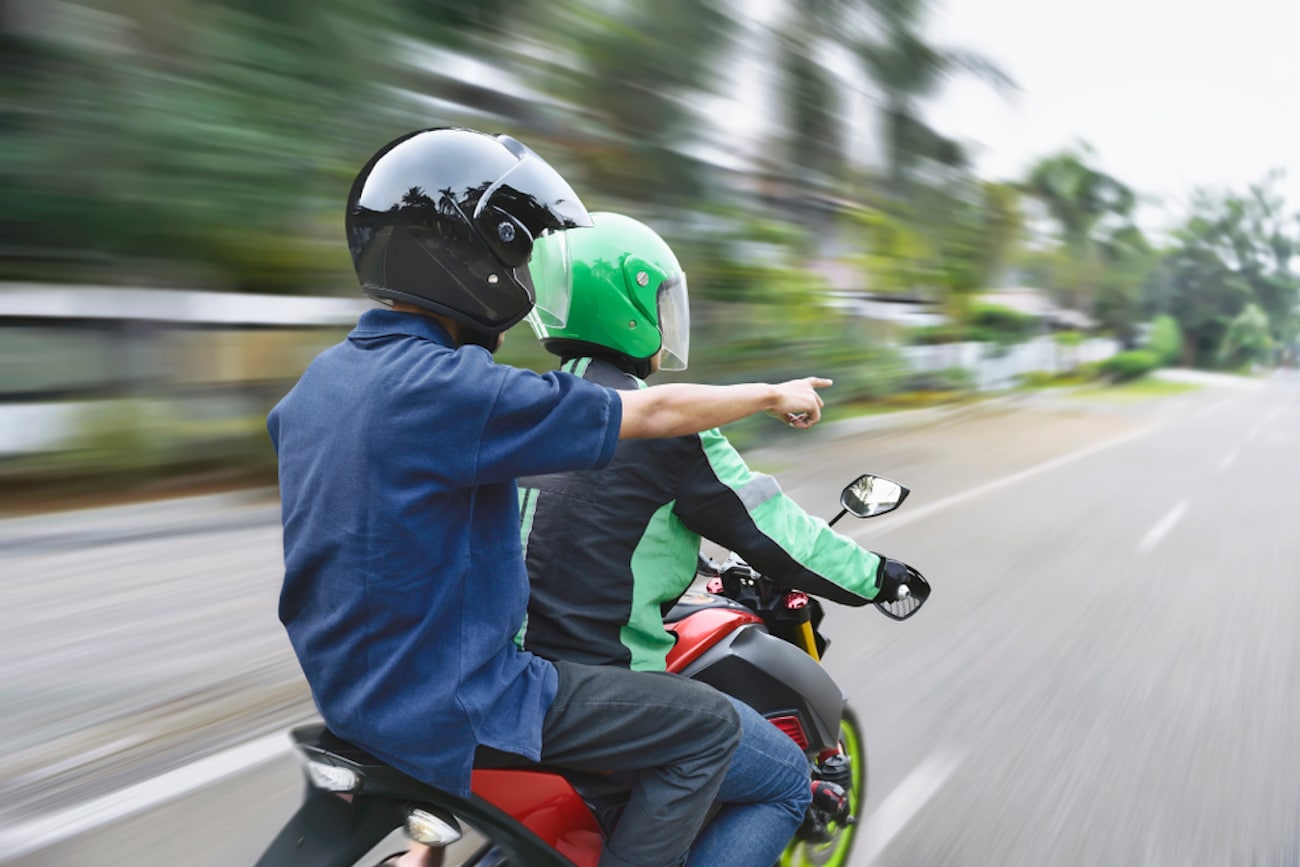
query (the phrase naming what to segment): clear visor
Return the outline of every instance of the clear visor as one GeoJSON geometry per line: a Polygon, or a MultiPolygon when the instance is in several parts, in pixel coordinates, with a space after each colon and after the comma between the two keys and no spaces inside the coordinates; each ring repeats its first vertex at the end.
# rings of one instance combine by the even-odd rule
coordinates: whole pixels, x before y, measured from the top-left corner
{"type": "Polygon", "coordinates": [[[481,195],[474,216],[478,221],[488,207],[495,207],[514,216],[536,238],[549,231],[592,226],[593,222],[587,210],[571,187],[549,163],[521,143],[507,136],[497,136],[498,140],[519,157],[519,162],[504,174],[481,195]]]}
{"type": "Polygon", "coordinates": [[[519,158],[519,162],[496,181],[480,197],[473,218],[483,237],[503,263],[513,268],[521,284],[534,290],[535,305],[528,318],[535,330],[540,326],[561,327],[566,323],[571,293],[567,243],[560,243],[553,252],[554,261],[543,261],[540,271],[533,264],[540,256],[546,260],[548,244],[539,243],[547,234],[557,233],[557,240],[562,238],[563,230],[593,225],[590,215],[570,186],[546,161],[521,143],[508,136],[497,136],[498,140],[519,158]],[[499,211],[512,217],[534,239],[532,244],[511,243],[516,239],[501,236],[494,223],[488,221],[492,228],[483,228],[489,210],[499,211]]]}
{"type": "Polygon", "coordinates": [[[660,361],[660,369],[668,371],[681,371],[687,369],[689,349],[690,321],[686,274],[680,272],[675,276],[665,279],[660,285],[657,296],[659,325],[662,339],[662,353],[660,361]]]}
{"type": "Polygon", "coordinates": [[[549,329],[559,329],[566,325],[572,291],[572,266],[568,240],[564,232],[560,232],[535,244],[531,258],[527,266],[518,270],[527,271],[531,276],[535,297],[535,305],[526,319],[540,341],[549,336],[549,329]]]}

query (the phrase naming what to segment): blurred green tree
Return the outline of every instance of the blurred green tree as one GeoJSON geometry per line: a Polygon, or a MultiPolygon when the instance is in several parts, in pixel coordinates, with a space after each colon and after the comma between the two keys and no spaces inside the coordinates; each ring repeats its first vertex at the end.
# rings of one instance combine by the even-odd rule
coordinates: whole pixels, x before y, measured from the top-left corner
{"type": "Polygon", "coordinates": [[[1056,259],[1051,288],[1064,306],[1093,313],[1098,303],[1098,294],[1108,262],[1133,268],[1122,277],[1112,276],[1106,299],[1108,324],[1124,323],[1131,312],[1128,299],[1133,293],[1128,284],[1142,280],[1137,263],[1147,245],[1130,220],[1137,200],[1134,191],[1121,181],[1095,167],[1095,153],[1085,144],[1041,159],[1030,170],[1022,186],[1025,192],[1041,202],[1059,229],[1065,255],[1056,259]]]}
{"type": "Polygon", "coordinates": [[[1099,266],[1091,312],[1103,329],[1113,334],[1125,345],[1131,345],[1136,337],[1138,324],[1143,320],[1142,305],[1145,290],[1152,279],[1159,264],[1159,253],[1136,226],[1125,225],[1098,240],[1099,266]]]}
{"type": "Polygon", "coordinates": [[[1297,326],[1296,307],[1300,292],[1300,281],[1290,267],[1296,248],[1296,219],[1274,188],[1278,176],[1275,172],[1243,194],[1200,192],[1194,197],[1191,216],[1175,234],[1176,243],[1161,265],[1168,290],[1168,312],[1178,320],[1186,337],[1184,362],[1201,366],[1231,365],[1259,359],[1263,344],[1257,331],[1262,314],[1271,344],[1288,345],[1294,338],[1297,326]]]}
{"type": "Polygon", "coordinates": [[[1268,317],[1258,304],[1250,303],[1229,324],[1219,351],[1219,365],[1227,369],[1238,369],[1254,363],[1262,363],[1271,360],[1274,344],[1268,317]]]}
{"type": "Polygon", "coordinates": [[[1160,359],[1161,364],[1172,364],[1177,362],[1182,355],[1183,347],[1183,339],[1181,330],[1176,319],[1168,314],[1160,314],[1152,321],[1151,328],[1147,338],[1147,348],[1160,359]]]}
{"type": "Polygon", "coordinates": [[[926,98],[932,97],[950,76],[960,73],[973,75],[1005,93],[1015,90],[1015,82],[992,59],[968,50],[938,46],[926,40],[923,27],[932,5],[926,0],[864,0],[872,25],[868,34],[858,38],[852,48],[882,96],[881,112],[884,152],[889,190],[895,195],[902,194],[915,166],[929,160],[946,167],[964,167],[968,160],[961,144],[935,130],[926,122],[921,108],[926,98]]]}
{"type": "Polygon", "coordinates": [[[321,278],[346,268],[346,254],[336,242],[317,244],[323,233],[337,230],[339,181],[355,168],[357,150],[372,148],[373,127],[385,127],[385,100],[376,99],[388,20],[384,8],[349,0],[263,4],[245,0],[159,5],[117,0],[56,7],[38,39],[50,58],[31,95],[40,107],[9,141],[4,184],[29,203],[25,221],[8,239],[17,252],[5,259],[6,272],[30,270],[28,251],[39,251],[37,258],[86,258],[102,263],[99,278],[262,291],[320,287],[321,278]]]}
{"type": "Polygon", "coordinates": [[[555,30],[556,48],[571,53],[572,63],[551,65],[551,89],[574,108],[574,127],[563,136],[586,171],[588,182],[604,194],[621,200],[652,204],[693,205],[712,197],[707,170],[689,150],[697,142],[700,117],[697,104],[723,86],[717,67],[735,23],[721,0],[661,0],[655,3],[600,3],[587,0],[565,6],[564,28],[555,30]]]}
{"type": "Polygon", "coordinates": [[[871,288],[878,291],[911,293],[942,304],[955,322],[965,323],[972,298],[994,284],[1019,240],[1023,220],[1017,191],[1010,185],[984,181],[957,172],[944,185],[918,186],[906,206],[893,208],[894,212],[864,211],[857,217],[866,229],[869,253],[862,258],[871,288]]]}

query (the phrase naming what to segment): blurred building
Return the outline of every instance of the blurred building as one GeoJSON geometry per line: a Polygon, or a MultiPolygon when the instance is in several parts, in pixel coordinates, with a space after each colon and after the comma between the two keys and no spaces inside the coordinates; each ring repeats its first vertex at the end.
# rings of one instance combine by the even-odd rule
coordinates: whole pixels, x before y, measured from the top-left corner
{"type": "Polygon", "coordinates": [[[1008,308],[1041,321],[1047,330],[1061,331],[1067,330],[1090,331],[1098,325],[1093,318],[1082,312],[1062,307],[1054,303],[1044,290],[1026,287],[1007,288],[981,293],[978,298],[985,303],[1008,308]]]}

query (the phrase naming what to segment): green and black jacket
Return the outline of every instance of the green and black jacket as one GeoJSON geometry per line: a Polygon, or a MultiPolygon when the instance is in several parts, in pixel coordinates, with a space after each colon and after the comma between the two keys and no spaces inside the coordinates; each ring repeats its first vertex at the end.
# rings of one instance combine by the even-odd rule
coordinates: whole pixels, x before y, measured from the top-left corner
{"type": "MultiPolygon", "coordinates": [[[[622,440],[611,463],[603,470],[532,477],[520,480],[521,531],[531,588],[527,618],[517,638],[523,648],[548,658],[660,672],[675,639],[663,626],[662,615],[693,582],[701,536],[738,553],[754,568],[789,586],[838,601],[859,604],[874,597],[879,558],[809,515],[782,492],[773,477],[753,472],[717,429],[673,439],[622,440]]],[[[645,383],[602,359],[569,360],[561,368],[613,389],[637,389],[645,383]]]]}

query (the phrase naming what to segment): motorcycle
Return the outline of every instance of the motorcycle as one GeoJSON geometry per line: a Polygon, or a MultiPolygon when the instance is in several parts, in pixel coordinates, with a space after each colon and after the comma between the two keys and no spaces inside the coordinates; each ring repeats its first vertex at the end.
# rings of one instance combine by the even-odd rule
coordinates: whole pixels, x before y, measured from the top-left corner
{"type": "MultiPolygon", "coordinates": [[[[461,798],[409,777],[330,733],[324,725],[312,725],[291,732],[306,780],[304,801],[259,860],[256,867],[350,867],[384,852],[395,829],[433,849],[436,864],[452,853],[464,867],[597,867],[607,826],[617,812],[617,796],[596,798],[578,776],[547,768],[473,771],[471,798],[461,798]]],[[[663,619],[677,640],[667,659],[668,670],[709,684],[752,706],[797,743],[809,758],[814,801],[781,861],[782,867],[845,865],[854,840],[855,812],[865,800],[867,771],[864,734],[841,689],[820,664],[831,642],[818,631],[824,612],[818,599],[765,577],[732,553],[720,564],[701,556],[699,576],[707,580],[705,591],[687,591],[663,619]]],[[[884,477],[866,474],[844,487],[834,524],[848,513],[863,519],[895,510],[906,500],[908,489],[884,477]]],[[[888,618],[901,621],[915,615],[930,595],[929,583],[913,570],[895,600],[873,603],[888,618]]]]}

